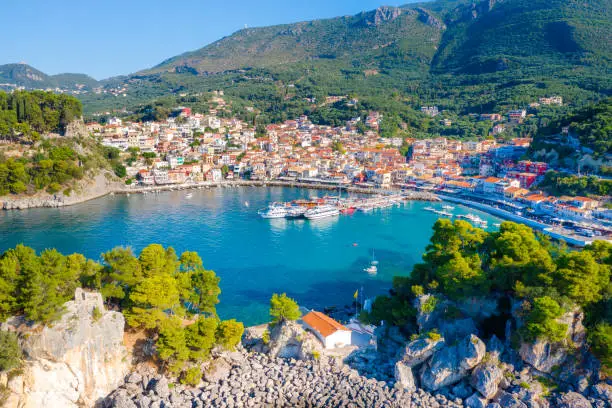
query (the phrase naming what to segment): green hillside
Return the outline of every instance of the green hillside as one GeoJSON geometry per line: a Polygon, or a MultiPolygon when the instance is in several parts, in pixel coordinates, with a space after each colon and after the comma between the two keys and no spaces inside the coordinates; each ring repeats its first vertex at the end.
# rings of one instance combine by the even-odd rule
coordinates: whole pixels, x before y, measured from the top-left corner
{"type": "Polygon", "coordinates": [[[18,64],[12,64],[0,65],[0,89],[6,89],[10,90],[16,87],[23,87],[27,89],[50,89],[59,88],[69,90],[75,90],[81,87],[89,90],[99,85],[96,80],[84,74],[75,74],[69,73],[54,75],[48,75],[26,64],[20,63],[18,64]]]}
{"type": "Polygon", "coordinates": [[[373,109],[391,109],[398,112],[417,109],[422,104],[434,104],[457,113],[482,112],[523,106],[540,96],[559,94],[571,105],[581,106],[611,94],[610,63],[612,52],[610,7],[612,0],[487,0],[474,2],[466,0],[439,0],[396,8],[386,7],[352,16],[260,28],[244,29],[198,50],[171,58],[152,68],[127,77],[115,78],[104,82],[108,87],[128,85],[127,96],[89,95],[82,97],[88,112],[113,107],[131,107],[161,96],[224,89],[227,96],[255,106],[272,119],[281,119],[284,115],[307,110],[310,105],[303,100],[315,97],[319,102],[325,95],[348,94],[357,96],[373,109]]]}

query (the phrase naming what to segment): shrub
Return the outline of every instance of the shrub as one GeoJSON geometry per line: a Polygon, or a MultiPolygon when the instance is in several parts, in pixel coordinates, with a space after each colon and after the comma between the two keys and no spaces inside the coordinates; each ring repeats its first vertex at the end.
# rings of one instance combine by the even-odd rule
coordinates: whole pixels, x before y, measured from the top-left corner
{"type": "Polygon", "coordinates": [[[229,350],[235,350],[236,345],[241,341],[242,335],[244,331],[244,324],[233,319],[220,322],[217,328],[217,332],[216,336],[218,344],[225,348],[229,350]]]}
{"type": "Polygon", "coordinates": [[[46,190],[48,193],[53,194],[57,193],[61,189],[61,185],[59,183],[55,182],[54,182],[50,184],[49,185],[46,190]]]}
{"type": "Polygon", "coordinates": [[[519,386],[524,389],[529,389],[531,388],[529,384],[527,382],[521,381],[523,382],[520,382],[519,386]]]}
{"type": "Polygon", "coordinates": [[[72,188],[68,187],[69,188],[64,189],[63,194],[65,196],[69,197],[72,193],[72,188]]]}
{"type": "Polygon", "coordinates": [[[424,294],[424,290],[422,286],[420,285],[413,285],[411,288],[411,290],[414,296],[416,297],[420,296],[424,294]]]}
{"type": "Polygon", "coordinates": [[[421,305],[420,309],[422,313],[432,313],[435,309],[438,303],[438,299],[434,296],[431,296],[424,301],[421,305]]]}
{"type": "Polygon", "coordinates": [[[441,339],[441,334],[435,329],[428,332],[427,335],[428,338],[433,341],[437,341],[441,339]]]}
{"type": "Polygon", "coordinates": [[[269,344],[270,340],[270,334],[269,330],[266,329],[263,333],[262,336],[262,340],[265,345],[269,344]]]}
{"type": "Polygon", "coordinates": [[[199,367],[193,367],[191,368],[190,368],[184,372],[180,381],[183,385],[184,384],[190,385],[194,387],[197,386],[200,382],[202,377],[202,373],[199,367]]]}
{"type": "Polygon", "coordinates": [[[602,366],[602,370],[606,373],[610,375],[612,374],[612,325],[607,323],[598,323],[589,333],[588,337],[592,352],[600,359],[602,366]]]}
{"type": "Polygon", "coordinates": [[[22,354],[18,341],[17,335],[15,333],[4,331],[0,331],[0,372],[11,370],[19,366],[22,354]]]}
{"type": "Polygon", "coordinates": [[[557,319],[562,316],[563,310],[559,304],[553,299],[547,296],[544,296],[534,299],[533,308],[527,316],[525,320],[525,328],[523,332],[527,341],[533,341],[539,338],[547,339],[553,342],[559,342],[565,339],[568,325],[557,322],[557,319]]]}
{"type": "Polygon", "coordinates": [[[126,181],[125,179],[125,184],[128,185],[132,185],[133,181],[132,179],[127,179],[126,181]]]}
{"type": "Polygon", "coordinates": [[[320,358],[320,353],[316,350],[312,352],[312,356],[314,360],[319,360],[320,358]]]}
{"type": "Polygon", "coordinates": [[[98,307],[97,306],[93,308],[92,314],[92,318],[94,322],[97,322],[102,317],[102,313],[98,307]]]}

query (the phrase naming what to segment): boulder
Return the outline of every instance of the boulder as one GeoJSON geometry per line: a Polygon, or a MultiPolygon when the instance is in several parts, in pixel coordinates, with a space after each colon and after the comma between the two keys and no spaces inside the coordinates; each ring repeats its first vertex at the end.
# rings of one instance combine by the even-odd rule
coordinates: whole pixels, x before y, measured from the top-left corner
{"type": "Polygon", "coordinates": [[[471,385],[483,396],[488,399],[491,399],[498,391],[498,386],[503,377],[503,372],[496,364],[490,363],[486,363],[478,366],[473,370],[471,378],[471,385]]]}
{"type": "Polygon", "coordinates": [[[12,390],[10,399],[19,401],[18,406],[23,408],[44,406],[48,408],[61,407],[92,407],[100,399],[105,397],[123,381],[129,369],[126,349],[123,342],[125,320],[120,312],[105,311],[101,294],[87,292],[79,288],[75,293],[75,301],[65,302],[63,316],[51,326],[41,326],[29,327],[18,319],[10,319],[2,328],[20,333],[25,359],[21,378],[22,386],[17,386],[12,390]],[[94,315],[94,308],[100,312],[94,315]]]}
{"type": "Polygon", "coordinates": [[[269,355],[272,357],[277,357],[289,359],[306,360],[311,359],[314,351],[321,353],[323,346],[311,333],[305,331],[299,323],[287,321],[276,325],[270,330],[269,355]]]}
{"type": "Polygon", "coordinates": [[[474,321],[472,318],[464,318],[462,319],[451,319],[449,320],[445,319],[441,320],[438,324],[438,328],[440,332],[447,342],[451,343],[468,335],[479,332],[474,321]]]}
{"type": "Polygon", "coordinates": [[[504,351],[505,348],[503,342],[494,334],[489,340],[487,346],[487,351],[492,361],[498,360],[504,351]]]}
{"type": "Polygon", "coordinates": [[[462,381],[452,387],[451,392],[454,397],[462,399],[468,398],[474,391],[466,382],[462,381]]]}
{"type": "Polygon", "coordinates": [[[528,408],[526,404],[521,401],[513,395],[509,393],[503,392],[499,397],[498,404],[505,408],[528,408]]]}
{"type": "Polygon", "coordinates": [[[487,400],[477,393],[475,393],[465,400],[465,406],[468,408],[485,408],[487,404],[487,400]]]}
{"type": "Polygon", "coordinates": [[[472,335],[465,338],[456,345],[443,348],[435,353],[427,363],[423,365],[421,372],[421,384],[426,390],[435,391],[443,387],[456,383],[468,375],[470,370],[480,363],[484,357],[486,348],[484,343],[476,335],[472,335]]]}
{"type": "Polygon", "coordinates": [[[437,351],[441,349],[445,344],[444,339],[433,340],[428,338],[420,338],[407,344],[403,352],[401,359],[408,367],[415,367],[423,363],[437,351]]]}
{"type": "Polygon", "coordinates": [[[604,401],[607,401],[610,406],[612,406],[612,385],[607,383],[601,382],[591,387],[591,395],[595,398],[600,399],[604,401]]]}
{"type": "Polygon", "coordinates": [[[568,351],[566,347],[560,344],[556,344],[543,340],[537,340],[533,343],[522,343],[519,350],[519,354],[522,360],[539,371],[547,373],[551,373],[553,367],[561,365],[567,359],[568,351]]]}
{"type": "Polygon", "coordinates": [[[400,385],[397,387],[405,391],[412,392],[416,391],[417,387],[416,385],[414,376],[411,367],[407,365],[401,361],[398,361],[395,366],[395,372],[394,374],[396,382],[396,387],[398,383],[400,385]]]}
{"type": "Polygon", "coordinates": [[[231,366],[229,362],[223,358],[218,358],[210,363],[208,367],[204,372],[204,379],[208,382],[212,383],[216,383],[229,377],[231,369],[231,366]]]}
{"type": "Polygon", "coordinates": [[[575,392],[570,392],[563,394],[557,398],[556,403],[558,408],[592,408],[592,404],[582,395],[575,392]]]}

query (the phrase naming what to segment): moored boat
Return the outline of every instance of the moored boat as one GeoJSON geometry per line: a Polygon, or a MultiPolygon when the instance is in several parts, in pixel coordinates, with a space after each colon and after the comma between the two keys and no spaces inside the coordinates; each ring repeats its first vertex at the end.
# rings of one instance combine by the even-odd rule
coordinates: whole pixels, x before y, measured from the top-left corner
{"type": "Polygon", "coordinates": [[[270,219],[275,218],[283,218],[287,216],[287,209],[284,205],[272,204],[265,209],[259,210],[258,213],[262,218],[270,219]]]}
{"type": "Polygon", "coordinates": [[[339,216],[340,212],[336,207],[329,205],[321,205],[314,208],[307,210],[304,214],[305,218],[310,219],[317,219],[335,216],[339,216]]]}

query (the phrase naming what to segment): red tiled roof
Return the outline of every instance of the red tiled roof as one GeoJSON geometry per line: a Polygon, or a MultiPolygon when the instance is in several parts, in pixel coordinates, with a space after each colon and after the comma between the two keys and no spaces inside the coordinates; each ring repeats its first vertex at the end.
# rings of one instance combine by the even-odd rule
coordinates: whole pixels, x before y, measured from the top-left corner
{"type": "Polygon", "coordinates": [[[318,332],[324,337],[326,337],[338,331],[350,331],[346,327],[336,321],[328,316],[322,313],[315,311],[311,311],[303,317],[303,321],[312,328],[318,332]]]}

